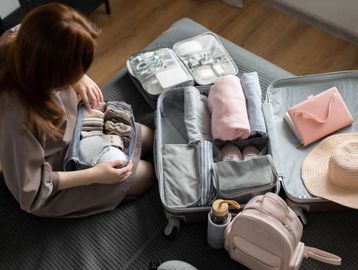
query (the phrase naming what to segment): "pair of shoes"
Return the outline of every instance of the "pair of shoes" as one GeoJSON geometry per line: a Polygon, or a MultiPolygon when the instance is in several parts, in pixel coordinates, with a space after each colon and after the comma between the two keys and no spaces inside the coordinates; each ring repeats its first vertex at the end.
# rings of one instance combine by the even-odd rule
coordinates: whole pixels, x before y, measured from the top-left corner
{"type": "Polygon", "coordinates": [[[221,160],[225,161],[228,160],[244,160],[252,158],[259,155],[259,151],[260,152],[258,148],[252,145],[249,145],[245,147],[241,153],[240,149],[235,145],[231,143],[226,143],[222,148],[220,154],[221,156],[221,160]]]}
{"type": "Polygon", "coordinates": [[[260,153],[259,149],[256,147],[252,145],[249,145],[245,147],[242,152],[243,158],[244,160],[252,158],[258,156],[260,153]]]}

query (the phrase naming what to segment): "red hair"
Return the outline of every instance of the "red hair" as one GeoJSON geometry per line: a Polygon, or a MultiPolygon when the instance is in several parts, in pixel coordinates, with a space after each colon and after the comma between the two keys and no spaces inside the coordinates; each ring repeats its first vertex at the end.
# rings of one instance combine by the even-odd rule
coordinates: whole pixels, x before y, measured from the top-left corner
{"type": "Polygon", "coordinates": [[[2,46],[0,54],[0,85],[14,89],[27,108],[30,128],[48,136],[58,138],[63,135],[58,127],[63,122],[64,112],[53,100],[52,96],[55,88],[65,87],[74,83],[81,78],[91,65],[94,53],[95,40],[99,33],[97,29],[91,23],[72,8],[58,3],[52,3],[38,7],[27,14],[23,20],[19,31],[16,36],[12,37],[2,46]]]}

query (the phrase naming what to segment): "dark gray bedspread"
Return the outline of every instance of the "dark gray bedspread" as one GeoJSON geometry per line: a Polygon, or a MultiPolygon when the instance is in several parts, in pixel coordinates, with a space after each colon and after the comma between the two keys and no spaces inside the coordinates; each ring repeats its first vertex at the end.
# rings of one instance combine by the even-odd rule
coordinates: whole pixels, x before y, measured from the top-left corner
{"type": "MultiPolygon", "coordinates": [[[[224,250],[213,250],[206,243],[206,223],[182,224],[178,237],[169,240],[162,235],[166,222],[156,186],[149,192],[137,200],[123,203],[115,211],[81,219],[51,219],[35,217],[22,211],[6,187],[0,174],[0,269],[138,269],[148,269],[149,263],[158,261],[162,262],[173,259],[187,261],[201,270],[230,269],[246,269],[237,263],[231,260],[224,250]]],[[[308,245],[315,246],[342,256],[343,264],[340,268],[328,266],[312,260],[305,260],[301,269],[358,269],[358,212],[348,210],[338,212],[308,213],[309,224],[304,229],[303,241],[308,245]]],[[[153,126],[153,113],[136,90],[124,69],[105,88],[104,92],[106,100],[122,99],[133,105],[137,121],[153,126]]],[[[263,90],[273,79],[287,77],[292,75],[230,42],[224,41],[225,46],[238,64],[240,72],[258,71],[263,90]]],[[[205,31],[201,26],[187,19],[183,19],[161,35],[155,42],[149,45],[151,49],[164,46],[170,46],[175,42],[205,31]]]]}

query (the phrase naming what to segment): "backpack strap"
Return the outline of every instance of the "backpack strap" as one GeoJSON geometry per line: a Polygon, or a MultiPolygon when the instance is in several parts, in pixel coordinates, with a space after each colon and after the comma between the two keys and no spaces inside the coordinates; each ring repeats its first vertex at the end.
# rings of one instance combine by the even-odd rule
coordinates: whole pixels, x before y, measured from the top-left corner
{"type": "Polygon", "coordinates": [[[341,259],[340,257],[328,252],[321,250],[317,248],[306,246],[304,252],[305,259],[306,258],[312,258],[319,261],[329,264],[336,265],[341,265],[341,259]]]}

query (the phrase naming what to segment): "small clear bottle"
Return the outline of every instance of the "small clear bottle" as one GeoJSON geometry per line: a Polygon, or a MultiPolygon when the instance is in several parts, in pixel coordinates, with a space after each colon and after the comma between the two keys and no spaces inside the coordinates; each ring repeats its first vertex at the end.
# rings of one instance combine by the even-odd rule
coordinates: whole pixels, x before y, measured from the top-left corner
{"type": "Polygon", "coordinates": [[[224,247],[224,233],[225,229],[231,220],[231,214],[229,210],[228,204],[232,204],[236,208],[240,208],[240,205],[235,201],[218,199],[213,202],[211,209],[208,214],[207,242],[211,247],[216,249],[220,249],[224,247]]]}

